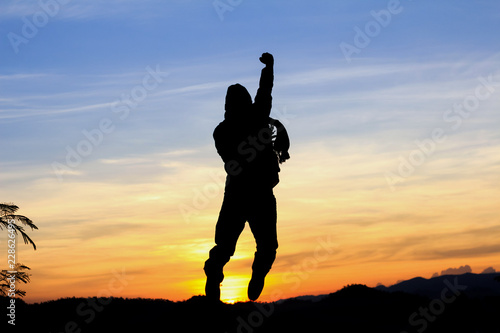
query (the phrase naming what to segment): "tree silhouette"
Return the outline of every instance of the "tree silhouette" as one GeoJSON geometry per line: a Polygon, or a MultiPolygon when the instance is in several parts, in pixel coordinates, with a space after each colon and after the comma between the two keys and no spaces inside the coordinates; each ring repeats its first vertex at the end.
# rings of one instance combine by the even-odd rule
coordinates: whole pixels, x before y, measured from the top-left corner
{"type": "Polygon", "coordinates": [[[32,239],[27,235],[22,226],[20,226],[18,222],[30,227],[33,231],[33,229],[39,229],[35,224],[33,224],[32,220],[22,215],[16,215],[15,213],[20,208],[14,204],[4,203],[0,203],[0,229],[6,228],[7,229],[9,225],[9,220],[13,220],[17,223],[13,223],[13,227],[16,234],[20,233],[24,240],[25,244],[31,244],[36,251],[36,246],[32,239]]]}
{"type": "MultiPolygon", "coordinates": [[[[16,282],[16,287],[18,286],[17,282],[27,283],[30,282],[30,277],[28,273],[24,272],[24,270],[30,270],[30,268],[20,263],[16,263],[14,270],[17,273],[14,273],[15,278],[16,282]]],[[[0,273],[0,296],[8,296],[10,287],[10,284],[8,278],[12,275],[6,270],[2,270],[0,273]]],[[[15,291],[15,295],[20,297],[24,297],[26,295],[26,291],[16,288],[15,291]]]]}
{"type": "MultiPolygon", "coordinates": [[[[31,228],[31,230],[39,228],[32,222],[32,220],[25,216],[15,214],[19,208],[19,207],[11,203],[0,203],[0,230],[8,229],[10,224],[15,234],[21,234],[22,237],[25,244],[31,244],[36,251],[36,246],[34,242],[26,233],[24,228],[19,224],[22,224],[31,228]],[[13,224],[8,222],[14,220],[13,224]]],[[[24,270],[30,270],[30,268],[20,263],[16,263],[9,271],[16,273],[9,273],[8,270],[4,270],[0,271],[0,296],[7,296],[10,288],[10,282],[8,279],[14,275],[16,282],[27,283],[31,281],[28,273],[24,270]]],[[[15,294],[20,297],[24,297],[27,292],[16,288],[15,294]]]]}

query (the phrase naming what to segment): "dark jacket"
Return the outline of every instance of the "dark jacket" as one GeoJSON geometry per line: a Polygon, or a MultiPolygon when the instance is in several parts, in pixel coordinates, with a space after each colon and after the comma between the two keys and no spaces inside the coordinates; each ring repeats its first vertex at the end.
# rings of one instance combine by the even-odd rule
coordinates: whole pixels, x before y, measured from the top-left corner
{"type": "Polygon", "coordinates": [[[227,174],[226,185],[226,190],[243,190],[273,188],[279,181],[278,173],[280,170],[277,156],[273,149],[272,134],[272,129],[269,118],[272,106],[273,66],[266,66],[262,71],[257,93],[253,104],[247,89],[238,84],[229,87],[226,95],[225,118],[215,129],[213,135],[217,151],[224,162],[227,174]]]}

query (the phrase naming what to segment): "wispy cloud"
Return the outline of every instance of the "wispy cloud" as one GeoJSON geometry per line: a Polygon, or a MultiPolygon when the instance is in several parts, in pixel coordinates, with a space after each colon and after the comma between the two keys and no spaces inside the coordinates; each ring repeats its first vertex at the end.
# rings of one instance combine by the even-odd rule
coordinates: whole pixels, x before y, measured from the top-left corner
{"type": "Polygon", "coordinates": [[[40,73],[39,74],[35,73],[16,73],[18,74],[4,75],[0,75],[0,80],[6,81],[17,80],[30,80],[34,79],[43,78],[50,76],[54,76],[52,74],[48,74],[40,73]]]}
{"type": "MultiPolygon", "coordinates": [[[[91,0],[83,1],[73,0],[63,4],[55,2],[57,7],[49,6],[51,11],[56,11],[55,18],[60,19],[83,20],[108,17],[119,17],[124,15],[137,18],[138,16],[142,19],[160,16],[157,10],[153,10],[158,5],[159,1],[155,0],[138,1],[136,0],[113,0],[105,1],[91,0]]],[[[24,16],[29,16],[39,11],[45,11],[38,1],[22,0],[6,0],[0,6],[0,17],[7,18],[20,18],[24,16]]],[[[162,10],[162,16],[169,12],[162,10]]],[[[172,9],[176,6],[170,6],[172,9]]]]}

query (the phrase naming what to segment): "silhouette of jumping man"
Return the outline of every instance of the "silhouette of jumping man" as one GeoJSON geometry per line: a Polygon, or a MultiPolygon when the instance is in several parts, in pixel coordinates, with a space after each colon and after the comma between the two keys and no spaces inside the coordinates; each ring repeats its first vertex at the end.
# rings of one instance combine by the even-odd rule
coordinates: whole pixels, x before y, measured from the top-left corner
{"type": "Polygon", "coordinates": [[[285,127],[278,121],[271,117],[274,58],[270,53],[263,53],[259,60],[266,66],[262,70],[258,89],[254,103],[246,88],[239,84],[229,86],[226,95],[224,120],[215,129],[213,135],[217,152],[221,156],[227,174],[223,201],[215,231],[215,246],[209,251],[209,259],[205,262],[204,270],[207,277],[205,289],[206,295],[209,299],[220,300],[220,285],[224,278],[223,268],[235,251],[236,243],[247,221],[256,241],[256,250],[252,267],[252,275],[248,288],[248,298],[254,302],[259,297],[263,289],[265,278],[270,270],[275,259],[278,246],[277,235],[277,219],[276,200],[272,190],[279,182],[279,164],[288,159],[289,139],[285,127]]]}

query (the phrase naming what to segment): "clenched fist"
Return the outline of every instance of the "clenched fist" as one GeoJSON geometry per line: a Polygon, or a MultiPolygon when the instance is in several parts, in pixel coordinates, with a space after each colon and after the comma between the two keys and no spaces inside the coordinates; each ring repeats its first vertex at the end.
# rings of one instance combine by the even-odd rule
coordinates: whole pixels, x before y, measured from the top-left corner
{"type": "Polygon", "coordinates": [[[266,65],[273,66],[274,62],[274,60],[273,56],[269,53],[265,52],[267,53],[263,53],[261,57],[259,59],[262,63],[266,65]]]}

